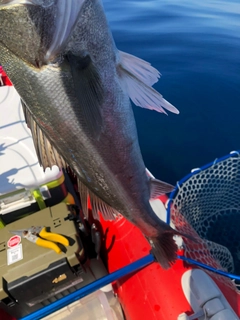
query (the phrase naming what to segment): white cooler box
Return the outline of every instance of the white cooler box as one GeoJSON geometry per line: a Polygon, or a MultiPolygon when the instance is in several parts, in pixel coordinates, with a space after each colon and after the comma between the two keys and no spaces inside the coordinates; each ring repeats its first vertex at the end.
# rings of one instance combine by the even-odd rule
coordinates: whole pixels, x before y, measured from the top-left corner
{"type": "Polygon", "coordinates": [[[52,169],[47,168],[45,172],[38,162],[34,146],[30,129],[27,127],[21,105],[20,98],[14,87],[5,86],[0,88],[0,188],[0,228],[7,224],[28,214],[35,212],[48,206],[52,206],[63,201],[70,204],[74,204],[74,199],[72,195],[74,192],[73,186],[69,181],[69,177],[55,165],[52,169]]]}

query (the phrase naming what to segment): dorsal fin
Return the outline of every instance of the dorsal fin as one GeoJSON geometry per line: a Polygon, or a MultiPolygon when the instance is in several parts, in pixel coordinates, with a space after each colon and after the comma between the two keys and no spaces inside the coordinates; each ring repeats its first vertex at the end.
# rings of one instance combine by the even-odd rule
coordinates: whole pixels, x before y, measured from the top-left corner
{"type": "Polygon", "coordinates": [[[25,117],[26,122],[32,133],[32,136],[35,148],[39,163],[43,167],[44,171],[47,167],[51,167],[50,168],[54,165],[56,165],[60,168],[66,168],[67,164],[63,158],[59,153],[57,150],[51,143],[45,134],[39,126],[28,109],[24,102],[22,100],[22,106],[25,117]]]}

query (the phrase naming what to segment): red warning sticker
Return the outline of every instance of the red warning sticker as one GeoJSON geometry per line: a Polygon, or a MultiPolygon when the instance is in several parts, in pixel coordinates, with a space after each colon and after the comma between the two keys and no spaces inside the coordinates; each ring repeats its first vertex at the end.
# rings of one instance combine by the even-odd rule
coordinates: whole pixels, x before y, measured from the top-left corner
{"type": "Polygon", "coordinates": [[[9,248],[12,248],[20,244],[21,240],[21,237],[17,235],[13,236],[8,240],[7,245],[9,248]]]}

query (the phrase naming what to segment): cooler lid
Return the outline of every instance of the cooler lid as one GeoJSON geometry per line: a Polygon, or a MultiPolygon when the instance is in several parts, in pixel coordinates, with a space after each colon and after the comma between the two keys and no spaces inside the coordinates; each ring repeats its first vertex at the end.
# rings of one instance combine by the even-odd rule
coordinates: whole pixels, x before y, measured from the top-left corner
{"type": "Polygon", "coordinates": [[[2,86],[4,87],[0,87],[0,114],[1,112],[0,122],[0,195],[11,192],[17,189],[26,188],[26,189],[35,188],[41,185],[59,178],[62,173],[56,165],[52,169],[48,168],[44,172],[42,167],[39,165],[34,146],[30,129],[27,127],[22,109],[20,98],[14,87],[2,86]]]}

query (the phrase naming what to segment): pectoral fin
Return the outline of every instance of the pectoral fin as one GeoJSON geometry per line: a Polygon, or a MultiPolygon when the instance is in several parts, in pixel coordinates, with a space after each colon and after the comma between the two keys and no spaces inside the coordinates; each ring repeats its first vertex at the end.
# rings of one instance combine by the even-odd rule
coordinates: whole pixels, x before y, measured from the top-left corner
{"type": "Polygon", "coordinates": [[[166,113],[165,109],[173,113],[179,114],[179,112],[176,108],[162,97],[156,90],[151,87],[155,82],[157,82],[160,75],[158,71],[145,61],[125,53],[120,52],[120,62],[117,69],[121,83],[123,88],[128,94],[133,103],[137,106],[148,109],[157,111],[162,113],[166,113]]]}
{"type": "Polygon", "coordinates": [[[152,68],[151,64],[133,55],[120,51],[119,50],[120,59],[120,63],[124,69],[125,69],[130,73],[143,82],[147,85],[151,86],[158,81],[161,75],[159,71],[153,67],[152,68]]]}
{"type": "Polygon", "coordinates": [[[102,129],[103,123],[101,108],[103,101],[103,90],[100,77],[97,70],[92,61],[89,55],[82,56],[84,57],[77,56],[71,53],[67,53],[67,58],[71,67],[71,70],[74,83],[75,91],[76,96],[79,102],[79,109],[78,111],[80,114],[88,132],[93,138],[98,139],[102,129]]]}

